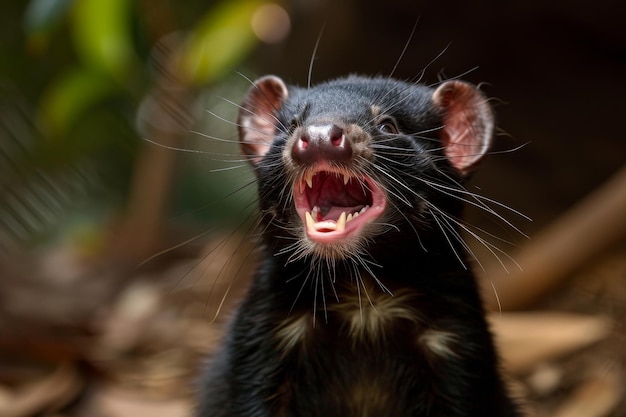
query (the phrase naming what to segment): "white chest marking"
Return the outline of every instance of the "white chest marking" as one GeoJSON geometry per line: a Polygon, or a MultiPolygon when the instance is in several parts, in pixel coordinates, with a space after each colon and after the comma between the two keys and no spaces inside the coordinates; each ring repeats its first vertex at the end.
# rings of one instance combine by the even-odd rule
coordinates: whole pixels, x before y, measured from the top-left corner
{"type": "Polygon", "coordinates": [[[385,331],[393,321],[406,320],[416,323],[419,321],[419,315],[413,305],[415,301],[415,295],[408,291],[400,291],[392,295],[386,293],[369,291],[365,296],[352,294],[346,297],[336,304],[328,307],[330,311],[336,311],[345,322],[351,337],[361,341],[366,339],[373,340],[385,337],[385,331]]]}
{"type": "Polygon", "coordinates": [[[276,338],[278,339],[279,347],[283,354],[287,354],[293,350],[299,344],[303,343],[312,326],[312,318],[310,314],[303,314],[301,315],[287,318],[279,327],[276,333],[276,338]]]}

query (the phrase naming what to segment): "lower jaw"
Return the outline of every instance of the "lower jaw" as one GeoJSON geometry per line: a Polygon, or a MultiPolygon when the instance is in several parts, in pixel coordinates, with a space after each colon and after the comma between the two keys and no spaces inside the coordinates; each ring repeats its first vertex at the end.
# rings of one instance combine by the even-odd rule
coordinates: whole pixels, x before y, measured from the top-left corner
{"type": "Polygon", "coordinates": [[[341,240],[324,243],[311,239],[307,236],[301,244],[303,250],[302,253],[303,256],[310,256],[317,259],[323,259],[331,261],[340,261],[360,256],[362,252],[362,246],[358,237],[351,237],[341,240]]]}

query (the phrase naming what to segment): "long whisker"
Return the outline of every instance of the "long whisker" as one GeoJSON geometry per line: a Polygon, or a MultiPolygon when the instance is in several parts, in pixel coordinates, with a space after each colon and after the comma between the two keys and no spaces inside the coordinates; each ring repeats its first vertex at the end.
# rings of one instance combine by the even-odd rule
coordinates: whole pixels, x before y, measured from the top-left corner
{"type": "Polygon", "coordinates": [[[412,40],[419,22],[420,18],[418,17],[410,33],[408,40],[406,41],[402,51],[393,68],[390,74],[389,73],[389,77],[392,77],[403,58],[412,40]]]}
{"type": "Polygon", "coordinates": [[[457,259],[464,269],[468,269],[467,268],[465,264],[459,254],[449,237],[448,234],[439,219],[435,214],[430,211],[432,217],[441,231],[449,246],[452,249],[453,253],[457,259]]]}
{"type": "Polygon", "coordinates": [[[312,74],[314,62],[317,54],[318,49],[322,36],[323,35],[326,23],[324,23],[321,28],[317,38],[316,41],[313,52],[310,59],[307,77],[307,89],[311,89],[312,74]]]}
{"type": "Polygon", "coordinates": [[[179,152],[192,153],[209,155],[213,155],[213,153],[205,151],[189,149],[176,147],[171,146],[162,144],[160,143],[144,137],[144,138],[141,139],[143,140],[157,146],[165,149],[179,152]]]}
{"type": "MultiPolygon", "coordinates": [[[[233,279],[229,281],[229,283],[224,293],[219,302],[217,307],[213,318],[209,321],[209,325],[210,324],[214,323],[217,319],[229,294],[237,279],[241,275],[240,273],[246,263],[254,250],[252,247],[245,256],[237,269],[233,279]]],[[[246,238],[246,234],[244,234],[237,248],[233,254],[228,261],[229,265],[230,263],[239,250],[241,246],[241,242],[246,238]]],[[[248,229],[248,233],[252,229],[256,228],[259,223],[258,217],[255,224],[248,229]]]]}
{"type": "Polygon", "coordinates": [[[196,135],[200,136],[205,139],[209,139],[216,142],[233,143],[237,144],[239,143],[239,139],[227,139],[214,136],[201,132],[194,130],[190,130],[190,133],[196,135]]]}
{"type": "Polygon", "coordinates": [[[432,209],[436,210],[439,215],[454,222],[456,225],[466,232],[484,246],[488,250],[491,252],[494,257],[495,257],[506,272],[509,273],[508,269],[496,251],[508,258],[512,262],[521,270],[521,266],[509,255],[504,251],[482,238],[476,233],[472,231],[469,227],[459,220],[454,218],[445,212],[430,203],[429,205],[432,209]]]}
{"type": "Polygon", "coordinates": [[[470,192],[463,188],[456,188],[448,186],[416,176],[410,176],[413,178],[420,181],[433,188],[437,189],[444,194],[451,196],[471,205],[482,209],[495,216],[524,237],[529,238],[526,235],[509,221],[486,204],[485,201],[506,209],[515,214],[527,220],[531,220],[529,217],[518,211],[504,204],[490,198],[470,192]],[[463,197],[454,193],[465,195],[472,197],[472,200],[463,197]]]}
{"type": "Polygon", "coordinates": [[[180,243],[167,248],[156,253],[147,258],[138,264],[137,267],[138,268],[163,255],[184,246],[197,240],[205,236],[214,230],[209,229],[186,240],[180,243]]]}

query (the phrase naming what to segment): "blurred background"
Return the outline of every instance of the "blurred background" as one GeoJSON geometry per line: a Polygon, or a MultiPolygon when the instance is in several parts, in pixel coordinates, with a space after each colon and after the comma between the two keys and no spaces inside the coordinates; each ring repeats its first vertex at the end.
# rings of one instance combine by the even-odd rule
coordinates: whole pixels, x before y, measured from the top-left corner
{"type": "Polygon", "coordinates": [[[517,392],[528,399],[532,416],[626,416],[623,385],[626,366],[626,138],[622,124],[626,113],[626,35],[623,5],[617,1],[449,1],[295,0],[271,3],[253,0],[210,1],[136,0],[24,0],[3,4],[0,19],[0,416],[189,416],[195,380],[202,361],[221,337],[221,324],[243,289],[253,264],[255,191],[249,169],[238,155],[235,122],[238,103],[254,78],[272,72],[291,84],[305,85],[352,73],[422,80],[426,85],[457,76],[476,84],[493,100],[499,129],[492,154],[473,178],[469,187],[521,213],[491,205],[520,230],[522,234],[477,210],[468,211],[468,222],[484,230],[483,236],[498,250],[471,242],[480,260],[475,269],[485,284],[486,303],[497,312],[494,325],[517,392]]]}

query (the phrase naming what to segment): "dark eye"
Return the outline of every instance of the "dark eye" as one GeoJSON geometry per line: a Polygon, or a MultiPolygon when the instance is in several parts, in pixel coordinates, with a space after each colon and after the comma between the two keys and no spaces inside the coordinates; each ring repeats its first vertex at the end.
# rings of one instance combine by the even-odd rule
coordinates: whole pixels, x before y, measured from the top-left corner
{"type": "Polygon", "coordinates": [[[289,132],[293,132],[295,129],[302,125],[302,123],[299,115],[297,116],[296,116],[290,121],[289,128],[289,132]]]}
{"type": "Polygon", "coordinates": [[[382,119],[378,122],[377,127],[380,132],[384,134],[398,134],[399,131],[395,122],[392,118],[386,118],[382,119]]]}

